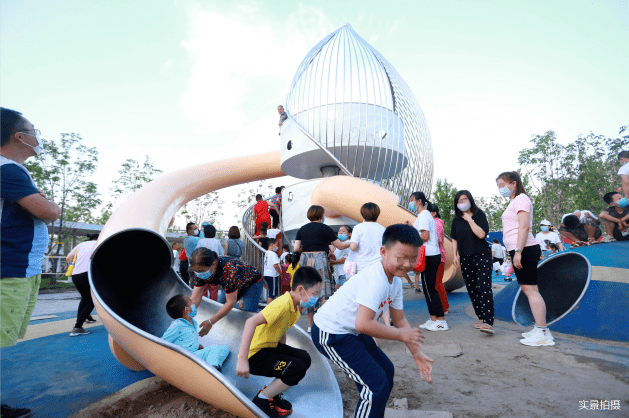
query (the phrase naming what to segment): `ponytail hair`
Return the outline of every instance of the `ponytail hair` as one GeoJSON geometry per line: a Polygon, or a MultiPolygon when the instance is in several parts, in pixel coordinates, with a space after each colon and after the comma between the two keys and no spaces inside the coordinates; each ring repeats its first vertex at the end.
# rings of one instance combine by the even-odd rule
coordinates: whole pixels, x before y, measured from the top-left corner
{"type": "Polygon", "coordinates": [[[292,254],[292,260],[291,264],[293,269],[295,269],[299,263],[301,255],[301,252],[296,252],[292,254]]]}
{"type": "Polygon", "coordinates": [[[526,194],[520,175],[515,171],[507,171],[509,172],[504,172],[499,175],[495,180],[501,179],[509,183],[516,182],[516,186],[514,190],[514,198],[521,194],[526,194]]]}
{"type": "Polygon", "coordinates": [[[210,267],[218,258],[217,253],[204,247],[196,249],[189,257],[190,262],[190,266],[196,265],[206,267],[210,267]]]}

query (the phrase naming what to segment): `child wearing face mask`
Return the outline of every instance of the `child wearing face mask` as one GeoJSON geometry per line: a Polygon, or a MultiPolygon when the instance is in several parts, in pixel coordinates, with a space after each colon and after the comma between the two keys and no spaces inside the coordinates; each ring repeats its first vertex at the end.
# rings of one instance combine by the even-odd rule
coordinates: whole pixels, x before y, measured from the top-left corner
{"type": "Polygon", "coordinates": [[[229,354],[229,350],[227,346],[223,345],[213,345],[206,348],[199,344],[197,332],[198,326],[197,322],[193,318],[197,315],[196,307],[192,302],[191,298],[182,294],[179,294],[172,297],[166,304],[166,309],[169,316],[174,320],[162,336],[161,338],[192,352],[212,366],[216,368],[220,371],[223,363],[229,354]]]}
{"type": "Polygon", "coordinates": [[[292,412],[292,404],[281,397],[281,393],[298,383],[305,375],[311,364],[310,355],[304,350],[294,348],[286,345],[286,331],[296,323],[300,316],[300,308],[311,308],[315,306],[319,294],[323,287],[323,280],[315,268],[304,266],[295,271],[291,290],[272,302],[260,312],[246,321],[236,368],[237,375],[247,379],[249,374],[272,377],[275,379],[252,399],[254,403],[271,418],[288,415],[292,412]]]}

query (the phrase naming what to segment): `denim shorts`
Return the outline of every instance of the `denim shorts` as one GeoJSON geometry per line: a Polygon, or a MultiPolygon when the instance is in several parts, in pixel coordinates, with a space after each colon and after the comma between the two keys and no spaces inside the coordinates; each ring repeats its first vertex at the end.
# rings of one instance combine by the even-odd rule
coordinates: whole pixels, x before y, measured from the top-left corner
{"type": "Polygon", "coordinates": [[[339,275],[337,280],[336,281],[336,285],[340,286],[344,285],[347,281],[346,275],[339,275]]]}

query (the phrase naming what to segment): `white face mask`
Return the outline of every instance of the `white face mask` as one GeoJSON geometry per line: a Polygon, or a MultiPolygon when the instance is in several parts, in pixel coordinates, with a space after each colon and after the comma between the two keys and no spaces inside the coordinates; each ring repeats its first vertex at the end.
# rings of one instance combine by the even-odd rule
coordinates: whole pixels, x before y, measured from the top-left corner
{"type": "Polygon", "coordinates": [[[462,203],[464,204],[459,204],[457,205],[458,209],[464,212],[470,209],[471,208],[471,204],[469,203],[462,203]]]}
{"type": "Polygon", "coordinates": [[[504,187],[499,189],[499,193],[504,197],[511,197],[511,196],[513,193],[514,192],[507,187],[504,187]]]}
{"type": "Polygon", "coordinates": [[[20,140],[23,144],[28,146],[32,148],[36,154],[36,155],[40,155],[43,151],[44,149],[44,145],[39,135],[33,135],[23,132],[21,132],[22,134],[34,137],[36,138],[38,144],[37,146],[33,146],[25,142],[20,140]]]}

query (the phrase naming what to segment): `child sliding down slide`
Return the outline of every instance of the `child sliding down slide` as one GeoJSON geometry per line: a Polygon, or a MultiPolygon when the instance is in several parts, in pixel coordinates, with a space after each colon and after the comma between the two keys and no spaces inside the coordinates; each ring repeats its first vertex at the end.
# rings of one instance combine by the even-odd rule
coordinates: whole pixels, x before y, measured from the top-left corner
{"type": "Polygon", "coordinates": [[[166,331],[161,338],[165,340],[189,350],[212,366],[216,368],[220,371],[222,365],[229,353],[228,347],[224,345],[215,345],[205,348],[199,344],[197,334],[198,324],[193,318],[196,314],[196,307],[192,302],[191,298],[182,294],[179,294],[172,297],[167,303],[166,310],[171,318],[175,319],[166,331]]]}
{"type": "Polygon", "coordinates": [[[249,374],[276,378],[270,384],[258,392],[253,401],[259,408],[271,418],[288,415],[292,412],[292,404],[282,398],[281,393],[290,387],[297,385],[305,375],[311,364],[310,355],[304,350],[294,348],[286,345],[286,332],[300,317],[299,307],[309,308],[314,306],[323,287],[322,278],[314,268],[305,266],[298,269],[294,275],[291,291],[276,299],[260,312],[247,320],[244,329],[236,371],[238,376],[248,378],[249,374]]]}
{"type": "Polygon", "coordinates": [[[414,267],[422,241],[416,229],[408,225],[397,224],[388,227],[382,236],[381,260],[364,268],[337,291],[315,315],[311,335],[315,346],[323,355],[335,363],[356,383],[360,396],[354,417],[369,417],[380,418],[384,416],[387,401],[393,386],[394,366],[384,352],[378,348],[373,337],[404,342],[412,354],[422,379],[431,382],[432,360],[420,351],[423,333],[418,328],[411,328],[403,313],[403,295],[401,278],[414,267]],[[378,321],[388,307],[395,327],[388,326],[378,321]]]}

